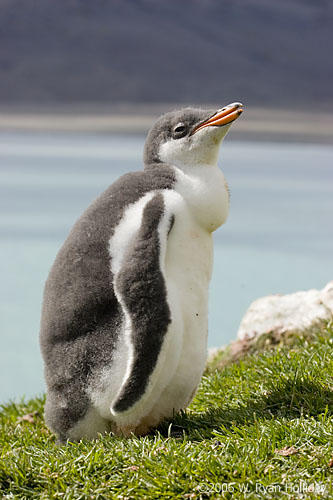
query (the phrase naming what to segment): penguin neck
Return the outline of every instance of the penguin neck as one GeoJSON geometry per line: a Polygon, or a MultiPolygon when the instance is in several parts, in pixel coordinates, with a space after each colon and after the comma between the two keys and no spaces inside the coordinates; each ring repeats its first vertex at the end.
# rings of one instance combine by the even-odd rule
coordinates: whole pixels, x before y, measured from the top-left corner
{"type": "Polygon", "coordinates": [[[214,144],[205,145],[199,148],[187,149],[182,150],[181,153],[174,148],[174,144],[171,142],[167,142],[162,145],[159,152],[159,157],[164,164],[169,164],[176,168],[178,168],[185,172],[192,170],[195,166],[199,167],[202,166],[217,167],[220,142],[219,140],[214,144]]]}
{"type": "Polygon", "coordinates": [[[195,218],[199,225],[209,232],[213,232],[225,222],[228,216],[229,210],[229,196],[228,187],[223,174],[217,165],[211,164],[196,163],[192,165],[182,165],[182,167],[172,166],[175,169],[176,181],[174,188],[186,201],[194,218],[195,218]]]}

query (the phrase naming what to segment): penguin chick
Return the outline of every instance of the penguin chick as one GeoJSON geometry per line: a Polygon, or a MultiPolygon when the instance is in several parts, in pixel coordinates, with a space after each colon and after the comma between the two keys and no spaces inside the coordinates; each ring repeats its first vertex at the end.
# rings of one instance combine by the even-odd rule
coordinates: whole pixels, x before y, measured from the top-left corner
{"type": "Polygon", "coordinates": [[[207,346],[208,291],[212,270],[213,250],[212,233],[227,220],[229,206],[228,191],[224,177],[217,165],[218,149],[231,124],[242,112],[241,103],[234,103],[217,111],[206,111],[190,108],[165,114],[152,127],[145,142],[143,171],[123,175],[93,202],[75,224],[56,258],[45,285],[41,322],[40,339],[47,389],[45,412],[47,425],[58,435],[59,441],[97,438],[99,433],[112,432],[122,435],[142,435],[189,404],[195,394],[205,366],[207,346]]]}

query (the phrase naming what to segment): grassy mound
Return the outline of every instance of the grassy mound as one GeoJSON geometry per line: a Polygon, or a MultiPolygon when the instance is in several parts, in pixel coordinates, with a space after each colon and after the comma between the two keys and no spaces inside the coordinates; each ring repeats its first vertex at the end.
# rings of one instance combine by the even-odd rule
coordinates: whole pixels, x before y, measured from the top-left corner
{"type": "Polygon", "coordinates": [[[117,438],[105,436],[94,442],[84,441],[60,447],[55,444],[55,438],[46,427],[43,420],[43,397],[18,404],[9,404],[2,407],[0,429],[0,491],[3,499],[19,498],[66,499],[127,499],[242,498],[246,499],[295,498],[333,498],[333,332],[331,328],[325,328],[309,341],[305,339],[299,339],[266,351],[245,354],[243,358],[218,370],[209,369],[203,379],[198,394],[189,409],[169,422],[165,422],[155,433],[143,438],[117,438]]]}

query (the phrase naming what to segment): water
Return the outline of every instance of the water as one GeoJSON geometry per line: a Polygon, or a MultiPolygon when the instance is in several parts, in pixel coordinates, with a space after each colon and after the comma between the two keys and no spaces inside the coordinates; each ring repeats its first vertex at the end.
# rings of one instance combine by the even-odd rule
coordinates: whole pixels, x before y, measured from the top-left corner
{"type": "MultiPolygon", "coordinates": [[[[40,311],[44,281],[57,252],[73,223],[92,200],[124,171],[140,169],[144,137],[127,136],[58,135],[2,133],[0,139],[0,249],[1,273],[0,296],[1,334],[0,370],[0,402],[25,395],[32,396],[44,390],[41,359],[39,354],[38,337],[40,311]]],[[[323,287],[333,276],[333,186],[333,146],[295,144],[291,145],[229,142],[228,138],[222,146],[220,162],[231,188],[231,212],[227,224],[215,233],[215,264],[210,296],[210,321],[209,346],[223,345],[235,337],[239,323],[249,304],[256,298],[272,293],[286,293],[304,289],[323,287]]]]}

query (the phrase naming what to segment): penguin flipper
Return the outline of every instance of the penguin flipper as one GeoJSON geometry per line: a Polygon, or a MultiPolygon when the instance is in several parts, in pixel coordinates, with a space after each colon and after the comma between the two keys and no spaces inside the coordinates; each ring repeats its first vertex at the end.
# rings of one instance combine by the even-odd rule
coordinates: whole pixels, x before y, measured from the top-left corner
{"type": "Polygon", "coordinates": [[[119,391],[111,407],[112,415],[118,415],[128,411],[142,398],[147,391],[150,377],[157,363],[159,354],[171,320],[171,315],[167,300],[167,291],[163,271],[168,235],[174,222],[174,217],[166,211],[163,195],[159,193],[147,202],[143,210],[140,228],[125,256],[123,263],[114,279],[116,294],[120,300],[128,326],[129,344],[131,345],[132,355],[127,367],[126,374],[119,391]]]}

